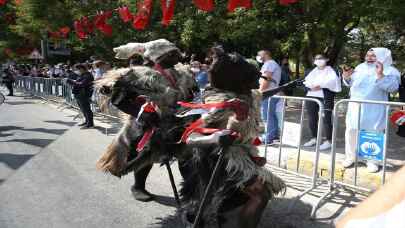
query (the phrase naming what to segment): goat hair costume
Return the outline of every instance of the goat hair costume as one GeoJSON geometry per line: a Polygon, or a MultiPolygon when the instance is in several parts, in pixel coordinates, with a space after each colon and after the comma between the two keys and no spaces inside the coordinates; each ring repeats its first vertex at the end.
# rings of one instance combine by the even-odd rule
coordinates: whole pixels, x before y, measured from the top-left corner
{"type": "MultiPolygon", "coordinates": [[[[145,166],[158,162],[169,153],[175,153],[175,151],[166,151],[174,148],[163,148],[166,144],[161,142],[161,137],[175,137],[177,132],[170,136],[165,136],[165,131],[168,131],[177,125],[181,125],[180,120],[175,118],[172,114],[176,111],[177,101],[192,99],[196,83],[185,66],[179,64],[172,68],[167,70],[176,78],[176,87],[171,86],[169,81],[159,72],[149,67],[139,66],[128,68],[124,68],[108,72],[104,78],[96,82],[96,87],[101,93],[105,94],[108,100],[115,106],[129,115],[123,127],[97,163],[98,169],[112,174],[119,177],[133,170],[136,172],[145,166]],[[138,114],[145,104],[145,99],[152,105],[155,110],[155,117],[150,121],[140,121],[138,114]],[[148,132],[153,134],[152,138],[139,148],[139,144],[148,132]]],[[[173,141],[175,138],[167,140],[173,141]]]]}
{"type": "MultiPolygon", "coordinates": [[[[225,160],[219,168],[218,178],[214,181],[211,196],[208,200],[206,208],[203,213],[202,220],[205,227],[215,227],[224,222],[225,217],[224,213],[244,204],[248,201],[248,197],[243,191],[245,187],[251,185],[258,177],[265,182],[265,186],[271,197],[281,192],[285,191],[285,183],[278,177],[273,174],[267,169],[257,164],[254,159],[258,156],[258,150],[254,142],[257,138],[259,130],[261,94],[256,90],[252,90],[251,94],[240,94],[211,87],[205,90],[203,98],[203,104],[207,105],[214,104],[221,104],[225,102],[231,102],[236,100],[248,106],[247,115],[243,120],[238,120],[234,110],[227,108],[212,109],[206,114],[202,115],[202,123],[201,127],[219,129],[228,129],[239,134],[239,136],[233,144],[225,148],[222,148],[225,155],[225,160]]],[[[218,153],[219,149],[218,145],[212,145],[208,147],[200,146],[202,147],[194,146],[193,152],[193,158],[188,161],[188,165],[191,166],[192,173],[186,177],[183,185],[182,192],[183,200],[187,203],[183,206],[188,216],[195,216],[205,190],[207,186],[218,158],[218,153]]]]}

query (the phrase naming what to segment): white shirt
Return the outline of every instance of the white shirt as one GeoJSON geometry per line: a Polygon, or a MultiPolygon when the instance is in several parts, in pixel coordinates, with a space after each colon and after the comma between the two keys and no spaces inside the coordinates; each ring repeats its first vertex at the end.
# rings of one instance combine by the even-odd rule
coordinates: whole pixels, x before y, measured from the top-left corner
{"type": "Polygon", "coordinates": [[[313,90],[308,91],[307,96],[315,97],[324,98],[323,88],[331,90],[333,92],[340,92],[341,90],[341,82],[335,71],[334,71],[332,67],[328,66],[327,65],[324,69],[320,69],[317,67],[310,72],[305,79],[304,83],[306,87],[311,88],[318,86],[320,86],[322,90],[315,91],[311,91],[313,90]]]}
{"type": "MultiPolygon", "coordinates": [[[[273,89],[278,87],[281,79],[281,67],[273,60],[267,60],[262,67],[260,72],[261,72],[263,76],[266,72],[271,72],[272,74],[272,78],[269,84],[269,87],[264,90],[266,90],[273,89]]],[[[263,80],[265,79],[261,79],[259,80],[263,80]]]]}

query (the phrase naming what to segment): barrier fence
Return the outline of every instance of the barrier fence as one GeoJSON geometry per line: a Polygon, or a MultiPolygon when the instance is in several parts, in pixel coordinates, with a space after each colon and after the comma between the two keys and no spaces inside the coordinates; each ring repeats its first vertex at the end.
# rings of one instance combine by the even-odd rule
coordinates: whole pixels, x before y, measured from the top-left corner
{"type": "MultiPolygon", "coordinates": [[[[340,186],[348,187],[354,190],[370,192],[372,190],[358,186],[358,173],[359,149],[361,149],[361,144],[360,140],[361,128],[360,126],[361,122],[361,115],[362,109],[364,109],[363,105],[367,104],[378,105],[384,106],[385,110],[385,127],[383,139],[382,151],[380,151],[382,154],[382,162],[380,165],[382,166],[381,179],[381,184],[384,184],[386,180],[387,156],[387,148],[389,140],[390,120],[390,113],[392,107],[405,107],[405,103],[397,102],[372,101],[366,100],[353,100],[345,99],[337,102],[333,111],[333,123],[332,144],[329,173],[330,173],[329,186],[329,191],[322,196],[320,198],[318,202],[315,206],[316,209],[322,201],[328,196],[336,189],[340,186]],[[355,170],[354,173],[353,184],[346,183],[342,181],[335,181],[336,165],[336,156],[337,134],[338,129],[339,125],[338,112],[339,108],[344,104],[348,105],[351,103],[356,104],[357,110],[356,122],[358,131],[357,129],[356,140],[357,145],[356,149],[354,166],[355,170]]],[[[369,111],[374,111],[372,110],[366,110],[369,111]]]]}
{"type": "MultiPolygon", "coordinates": [[[[332,117],[333,126],[332,139],[332,146],[330,156],[329,178],[322,178],[321,182],[318,172],[320,153],[319,147],[322,139],[322,135],[324,112],[324,106],[322,102],[316,99],[301,97],[278,96],[274,96],[268,99],[280,98],[282,103],[282,117],[280,133],[280,143],[278,148],[278,160],[276,165],[270,165],[272,168],[281,169],[285,172],[294,174],[301,177],[310,178],[312,181],[312,186],[295,198],[299,199],[310,192],[314,190],[319,186],[325,184],[328,186],[328,190],[325,194],[320,196],[316,202],[312,205],[311,218],[315,218],[320,203],[336,189],[340,186],[344,186],[356,191],[367,192],[371,192],[371,189],[365,188],[358,185],[358,156],[360,145],[360,131],[357,132],[356,143],[357,141],[355,162],[353,184],[335,180],[336,166],[337,131],[338,131],[340,122],[338,113],[340,108],[345,104],[354,103],[358,104],[359,110],[357,113],[357,129],[360,129],[361,110],[363,105],[366,104],[383,105],[385,109],[385,118],[386,118],[382,149],[382,159],[381,164],[382,168],[381,177],[381,184],[384,184],[386,179],[387,159],[387,146],[389,141],[389,137],[388,133],[390,128],[390,123],[389,118],[392,107],[405,107],[405,103],[361,100],[351,100],[347,99],[338,101],[335,106],[332,117]],[[294,171],[281,167],[281,161],[283,146],[283,137],[285,126],[286,101],[300,101],[301,103],[300,127],[299,136],[297,147],[296,167],[294,171]],[[303,131],[304,126],[305,106],[306,102],[316,102],[319,107],[319,112],[318,129],[315,150],[314,154],[312,176],[310,176],[299,173],[299,169],[301,160],[301,155],[303,131]]],[[[265,151],[265,155],[267,158],[268,148],[266,141],[265,151]]]]}
{"type": "MultiPolygon", "coordinates": [[[[268,104],[268,110],[270,110],[270,99],[281,99],[282,105],[282,110],[280,134],[280,143],[278,148],[279,154],[278,152],[277,166],[269,165],[274,168],[281,169],[285,172],[291,173],[298,176],[311,179],[312,181],[312,186],[301,193],[295,198],[298,200],[318,187],[318,168],[320,153],[320,149],[319,149],[322,138],[323,124],[324,104],[320,100],[313,98],[301,97],[279,96],[277,95],[270,98],[268,104]],[[300,127],[298,143],[297,144],[297,152],[296,167],[295,171],[288,170],[287,168],[282,168],[281,163],[283,148],[283,138],[285,125],[286,101],[301,101],[300,127]],[[319,109],[318,116],[319,116],[318,123],[317,135],[315,149],[315,156],[313,160],[313,165],[312,176],[310,176],[299,173],[299,169],[301,161],[301,155],[303,131],[304,126],[305,106],[307,102],[314,102],[318,105],[319,109]]],[[[265,141],[265,157],[267,158],[268,151],[267,134],[269,129],[266,129],[265,134],[266,134],[265,141]]],[[[269,120],[269,115],[267,115],[267,123],[269,120]]],[[[294,202],[289,206],[292,207],[295,202],[294,202]]]]}
{"type": "MultiPolygon", "coordinates": [[[[15,88],[20,90],[33,96],[41,97],[47,99],[58,99],[58,101],[62,100],[63,104],[71,107],[78,108],[77,103],[72,92],[72,85],[63,82],[63,79],[55,78],[47,78],[33,77],[17,76],[14,85],[15,88]]],[[[121,118],[117,109],[113,106],[109,106],[108,113],[104,113],[100,110],[98,102],[99,100],[99,94],[94,94],[91,105],[92,110],[97,114],[109,117],[116,118],[121,118]]]]}

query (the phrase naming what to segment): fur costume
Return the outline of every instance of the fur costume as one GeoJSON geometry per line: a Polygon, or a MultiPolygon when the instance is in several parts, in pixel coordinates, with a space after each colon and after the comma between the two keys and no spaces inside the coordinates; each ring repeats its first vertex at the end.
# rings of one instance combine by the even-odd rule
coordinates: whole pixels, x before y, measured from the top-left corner
{"type": "MultiPolygon", "coordinates": [[[[266,186],[269,192],[272,196],[284,191],[286,186],[282,180],[263,167],[259,167],[252,158],[258,154],[256,146],[251,144],[258,135],[260,116],[260,107],[261,97],[259,92],[252,90],[251,95],[239,95],[232,92],[213,88],[207,88],[204,97],[204,103],[215,103],[238,99],[249,105],[248,119],[239,122],[235,117],[234,111],[228,110],[216,110],[205,115],[203,117],[205,127],[224,129],[229,129],[234,131],[240,133],[240,137],[225,151],[225,156],[226,162],[222,166],[220,176],[214,184],[213,196],[209,200],[209,204],[204,213],[203,220],[205,223],[205,227],[215,227],[220,223],[222,218],[221,214],[243,204],[247,199],[242,192],[244,187],[250,183],[255,178],[261,178],[266,182],[266,186]]],[[[217,158],[218,147],[211,147],[209,148],[194,148],[194,155],[193,159],[189,161],[189,165],[193,167],[193,173],[184,181],[182,192],[183,198],[187,203],[185,207],[188,214],[195,214],[209,179],[217,158]]]]}
{"type": "MultiPolygon", "coordinates": [[[[257,90],[260,73],[256,69],[237,54],[226,54],[220,49],[213,49],[216,55],[209,71],[211,86],[206,89],[203,96],[203,103],[199,106],[205,108],[217,106],[222,108],[212,108],[207,113],[202,115],[200,128],[196,128],[195,132],[189,133],[187,142],[193,149],[193,158],[188,161],[188,165],[193,172],[185,178],[181,192],[185,203],[184,210],[184,217],[190,222],[194,219],[218,159],[218,151],[223,150],[225,161],[220,165],[217,177],[213,183],[211,191],[207,199],[207,203],[202,215],[202,223],[200,227],[221,227],[226,221],[226,213],[247,205],[251,198],[245,190],[259,181],[263,182],[263,199],[264,205],[275,195],[285,192],[286,186],[282,180],[267,169],[257,164],[254,158],[258,156],[258,150],[253,143],[259,134],[260,109],[261,95],[257,90]],[[212,129],[229,130],[240,135],[232,143],[222,147],[220,138],[215,144],[208,141],[204,129],[208,130],[212,129]],[[237,101],[237,106],[217,105],[237,101]],[[232,76],[232,83],[228,82],[232,76]],[[208,142],[204,147],[203,142],[208,142]],[[198,138],[202,139],[199,143],[198,138]]],[[[259,217],[254,221],[259,220],[263,209],[256,208],[259,217]]]]}
{"type": "MultiPolygon", "coordinates": [[[[110,102],[125,112],[130,115],[126,121],[123,127],[97,163],[98,169],[112,174],[119,177],[133,170],[138,170],[144,166],[158,162],[165,156],[161,153],[167,153],[169,149],[162,151],[163,143],[149,143],[142,152],[142,156],[135,152],[136,145],[141,139],[145,131],[152,127],[147,124],[137,121],[137,115],[142,105],[137,103],[137,97],[144,96],[156,105],[158,109],[159,120],[153,121],[163,123],[165,127],[159,126],[160,129],[168,129],[171,122],[173,126],[179,125],[179,120],[173,117],[177,105],[176,102],[180,100],[188,100],[193,97],[193,92],[196,85],[192,77],[186,70],[185,66],[181,65],[177,65],[174,69],[168,69],[176,79],[176,88],[173,88],[170,84],[159,72],[148,67],[138,66],[130,68],[125,68],[111,71],[102,79],[97,81],[96,88],[103,93],[108,95],[110,102]],[[128,169],[128,162],[132,160],[131,169],[128,169]]],[[[152,138],[151,142],[159,142],[162,136],[161,131],[152,138]]]]}

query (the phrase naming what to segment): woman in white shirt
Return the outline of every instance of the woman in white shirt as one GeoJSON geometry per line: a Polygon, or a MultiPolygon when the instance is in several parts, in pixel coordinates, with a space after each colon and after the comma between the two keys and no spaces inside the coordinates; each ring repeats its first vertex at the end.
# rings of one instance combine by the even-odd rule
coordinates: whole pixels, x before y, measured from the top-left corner
{"type": "MultiPolygon", "coordinates": [[[[331,148],[332,132],[332,110],[333,112],[335,94],[341,91],[341,81],[333,68],[327,65],[328,60],[325,56],[318,54],[320,55],[316,55],[314,63],[317,66],[306,76],[304,84],[308,90],[306,97],[308,97],[317,99],[323,102],[325,110],[324,115],[324,135],[326,136],[326,140],[320,146],[320,150],[326,150],[331,148]]],[[[303,145],[306,147],[310,147],[316,145],[317,129],[318,131],[319,108],[317,103],[313,102],[305,102],[309,120],[309,126],[311,133],[311,139],[303,145]]]]}

